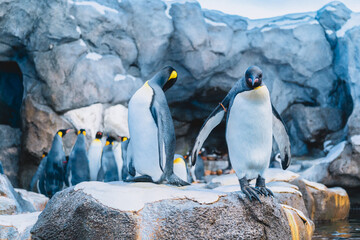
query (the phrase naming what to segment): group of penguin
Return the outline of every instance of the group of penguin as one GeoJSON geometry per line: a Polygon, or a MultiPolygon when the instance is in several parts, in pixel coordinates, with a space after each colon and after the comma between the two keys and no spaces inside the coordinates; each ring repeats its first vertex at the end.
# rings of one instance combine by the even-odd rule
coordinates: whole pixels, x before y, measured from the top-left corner
{"type": "MultiPolygon", "coordinates": [[[[85,148],[85,130],[79,130],[78,138],[66,164],[65,155],[63,151],[61,138],[67,131],[61,130],[55,135],[52,147],[45,162],[40,164],[39,171],[42,167],[46,169],[38,177],[39,188],[43,187],[46,195],[51,196],[65,186],[76,184],[85,178],[92,180],[116,181],[120,179],[133,182],[143,182],[166,183],[177,186],[185,186],[192,182],[187,173],[178,169],[187,169],[181,156],[175,156],[175,146],[176,142],[174,126],[169,107],[165,95],[165,91],[172,87],[177,80],[177,73],[175,69],[169,66],[162,69],[143,85],[131,98],[128,105],[128,121],[130,138],[121,142],[122,153],[127,152],[121,158],[123,164],[118,164],[112,148],[112,139],[108,139],[101,154],[101,163],[99,163],[99,153],[89,153],[96,150],[91,146],[87,156],[85,148]],[[88,169],[99,169],[98,172],[88,169]]],[[[261,202],[258,195],[273,196],[272,191],[265,186],[265,180],[262,176],[265,169],[269,167],[272,150],[273,137],[277,144],[280,154],[282,168],[285,169],[289,166],[291,157],[289,137],[284,123],[271,102],[269,91],[262,79],[262,72],[259,67],[251,66],[246,71],[243,78],[238,80],[223,100],[213,111],[205,121],[196,139],[188,161],[194,166],[199,159],[198,155],[204,142],[212,131],[222,120],[226,115],[226,129],[225,136],[228,149],[230,162],[239,180],[241,190],[250,200],[255,199],[261,202]],[[257,178],[255,187],[250,185],[249,180],[257,178]]]]}
{"type": "MultiPolygon", "coordinates": [[[[69,157],[65,155],[62,139],[71,129],[60,129],[55,136],[49,154],[43,153],[42,159],[38,168],[29,185],[29,190],[34,190],[34,188],[39,192],[51,198],[57,192],[68,186],[72,186],[85,181],[101,181],[105,182],[118,181],[126,181],[129,174],[126,162],[126,158],[127,146],[129,142],[127,137],[116,137],[108,136],[103,144],[103,133],[98,131],[87,152],[86,149],[86,130],[80,129],[77,133],[77,139],[69,157]]],[[[203,159],[199,160],[197,166],[192,168],[193,173],[189,169],[184,156],[175,153],[174,158],[174,172],[185,181],[192,182],[196,180],[203,181],[204,177],[204,170],[203,159]]],[[[199,154],[199,157],[203,156],[204,148],[199,154]]],[[[0,171],[3,169],[0,164],[0,171]]]]}

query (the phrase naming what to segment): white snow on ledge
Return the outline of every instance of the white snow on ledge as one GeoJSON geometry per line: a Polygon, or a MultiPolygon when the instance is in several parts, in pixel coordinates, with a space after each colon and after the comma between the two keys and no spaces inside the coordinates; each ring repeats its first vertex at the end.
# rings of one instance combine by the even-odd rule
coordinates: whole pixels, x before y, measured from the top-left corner
{"type": "Polygon", "coordinates": [[[90,59],[96,61],[100,60],[102,57],[102,55],[95,53],[91,52],[93,53],[88,53],[86,56],[87,59],[90,59]]]}
{"type": "Polygon", "coordinates": [[[356,26],[359,26],[360,20],[360,13],[352,13],[351,16],[351,18],[342,26],[340,30],[338,30],[336,34],[338,38],[343,37],[344,37],[345,33],[350,29],[356,26]]]}
{"type": "Polygon", "coordinates": [[[123,211],[137,211],[142,209],[146,203],[151,203],[162,200],[169,199],[190,199],[198,202],[202,204],[209,204],[218,201],[221,196],[226,196],[226,193],[218,192],[205,189],[191,188],[181,187],[181,188],[150,183],[131,183],[115,182],[111,183],[95,182],[83,182],[75,186],[74,190],[77,191],[81,190],[86,194],[90,195],[104,205],[116,209],[123,211]]]}
{"type": "Polygon", "coordinates": [[[101,14],[104,15],[105,15],[106,10],[108,12],[118,13],[118,11],[112,8],[107,7],[99,4],[99,3],[91,1],[75,2],[71,0],[69,0],[67,1],[71,4],[74,4],[78,6],[88,6],[92,7],[101,14]]]}
{"type": "Polygon", "coordinates": [[[0,225],[2,226],[6,226],[10,227],[12,226],[17,229],[19,233],[21,233],[27,229],[25,228],[27,228],[35,224],[41,212],[39,211],[40,212],[27,213],[23,214],[9,215],[0,215],[0,225]]]}
{"type": "Polygon", "coordinates": [[[210,25],[215,26],[225,26],[225,27],[228,25],[222,22],[215,22],[207,18],[205,18],[205,22],[210,25]]]}

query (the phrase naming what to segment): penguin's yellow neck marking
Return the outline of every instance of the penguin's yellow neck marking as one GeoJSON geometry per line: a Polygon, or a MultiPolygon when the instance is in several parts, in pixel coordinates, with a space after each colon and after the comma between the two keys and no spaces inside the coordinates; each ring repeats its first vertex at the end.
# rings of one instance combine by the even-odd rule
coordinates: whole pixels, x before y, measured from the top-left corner
{"type": "MultiPolygon", "coordinates": [[[[105,146],[110,145],[110,142],[108,141],[106,141],[105,146]]],[[[115,144],[113,143],[112,141],[111,145],[115,144]]]]}
{"type": "Polygon", "coordinates": [[[129,138],[126,137],[123,137],[123,140],[121,141],[125,141],[129,138]]]}
{"type": "Polygon", "coordinates": [[[93,140],[96,142],[101,142],[101,140],[96,138],[96,139],[93,140]]]}
{"type": "Polygon", "coordinates": [[[63,135],[63,133],[62,132],[58,132],[58,134],[61,138],[63,135]]]}
{"type": "Polygon", "coordinates": [[[169,78],[168,77],[168,81],[177,77],[177,73],[174,69],[174,72],[173,70],[169,78]]]}
{"type": "Polygon", "coordinates": [[[174,160],[174,164],[176,164],[183,163],[183,159],[181,158],[177,158],[174,160]]]}
{"type": "Polygon", "coordinates": [[[145,87],[149,87],[150,88],[148,81],[146,81],[144,85],[145,87]]]}
{"type": "Polygon", "coordinates": [[[256,90],[257,90],[263,87],[264,86],[259,86],[255,88],[253,89],[256,90]]]}

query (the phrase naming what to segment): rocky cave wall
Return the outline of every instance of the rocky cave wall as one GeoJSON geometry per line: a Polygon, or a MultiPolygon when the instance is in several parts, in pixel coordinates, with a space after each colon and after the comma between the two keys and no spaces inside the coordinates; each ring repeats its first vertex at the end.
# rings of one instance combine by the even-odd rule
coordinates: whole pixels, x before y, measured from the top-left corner
{"type": "MultiPolygon", "coordinates": [[[[238,16],[202,9],[198,3],[193,1],[165,2],[159,0],[85,1],[60,0],[48,1],[29,0],[25,2],[18,0],[9,0],[0,2],[0,61],[14,61],[19,65],[22,73],[24,92],[21,110],[21,130],[2,126],[8,137],[13,132],[20,139],[16,143],[17,154],[21,156],[18,169],[11,170],[18,178],[11,179],[15,185],[27,185],[40,160],[43,151],[49,150],[53,136],[57,129],[65,127],[86,128],[89,140],[100,129],[119,135],[128,135],[126,105],[131,96],[148,78],[165,65],[172,65],[178,70],[179,80],[167,94],[176,127],[178,151],[183,153],[188,150],[203,121],[238,79],[242,77],[248,65],[258,65],[263,69],[265,82],[271,92],[272,102],[286,122],[290,131],[293,155],[320,154],[325,141],[330,140],[334,144],[346,138],[347,130],[346,126],[347,120],[359,100],[360,86],[357,82],[360,70],[358,57],[360,42],[359,14],[352,12],[341,3],[335,2],[325,6],[317,12],[287,15],[269,19],[251,20],[238,16]]],[[[225,144],[223,137],[223,123],[207,144],[213,147],[223,148],[225,144]]],[[[65,137],[66,152],[70,151],[76,135],[70,134],[65,137]]],[[[1,159],[5,164],[11,160],[7,157],[1,159]]],[[[354,130],[355,123],[350,126],[354,130]]]]}

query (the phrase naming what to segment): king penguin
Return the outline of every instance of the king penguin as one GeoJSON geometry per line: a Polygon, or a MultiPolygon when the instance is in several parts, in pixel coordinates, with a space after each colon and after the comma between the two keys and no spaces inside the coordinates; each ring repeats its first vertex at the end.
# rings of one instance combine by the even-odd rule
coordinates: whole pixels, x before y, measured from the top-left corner
{"type": "Polygon", "coordinates": [[[40,177],[40,181],[43,182],[45,194],[47,196],[50,198],[57,192],[62,190],[65,186],[64,172],[63,163],[66,159],[65,153],[64,151],[62,139],[71,129],[60,129],[55,135],[52,144],[52,146],[48,154],[45,166],[45,169],[43,177],[44,178],[40,177]]]}
{"type": "Polygon", "coordinates": [[[44,194],[45,194],[44,189],[44,185],[43,187],[44,181],[40,182],[40,178],[42,178],[43,181],[43,177],[45,169],[47,158],[48,153],[46,152],[45,151],[42,155],[42,158],[40,163],[30,183],[28,191],[33,191],[34,187],[37,186],[37,192],[44,194]]]}
{"type": "Polygon", "coordinates": [[[174,174],[184,181],[190,183],[192,182],[192,178],[191,176],[185,160],[183,156],[179,154],[175,154],[174,157],[174,166],[173,168],[174,174]]]}
{"type": "Polygon", "coordinates": [[[90,177],[90,181],[96,181],[97,179],[97,175],[101,166],[101,158],[103,145],[101,141],[103,134],[100,130],[96,134],[95,138],[91,143],[88,152],[87,156],[88,156],[89,165],[90,177]]]}
{"type": "Polygon", "coordinates": [[[80,129],[77,133],[77,139],[73,148],[70,154],[66,169],[66,175],[65,179],[67,180],[67,185],[72,186],[85,181],[89,181],[90,179],[89,160],[88,162],[86,147],[86,138],[85,140],[86,133],[85,129],[80,129]]]}
{"type": "Polygon", "coordinates": [[[170,184],[179,186],[188,185],[188,183],[182,180],[173,173],[173,159],[175,151],[175,134],[174,127],[171,115],[164,92],[172,86],[177,81],[177,72],[171,67],[165,67],[149,80],[134,94],[130,100],[128,108],[128,121],[131,140],[129,144],[130,158],[128,162],[132,164],[136,172],[136,177],[131,180],[136,181],[148,181],[158,183],[165,181],[170,184]]]}
{"type": "Polygon", "coordinates": [[[120,180],[119,176],[118,169],[116,162],[115,157],[113,150],[114,141],[115,139],[113,137],[109,136],[106,141],[105,145],[103,149],[101,160],[101,166],[99,172],[98,171],[97,181],[111,182],[112,181],[118,181],[120,180]]]}
{"type": "Polygon", "coordinates": [[[260,203],[259,194],[267,196],[272,194],[271,190],[267,189],[265,185],[265,180],[262,176],[265,169],[269,167],[270,157],[272,149],[272,135],[279,146],[282,163],[282,168],[285,169],[290,165],[291,158],[289,137],[285,125],[280,116],[272,105],[269,92],[262,80],[262,72],[260,68],[256,66],[250,66],[245,73],[245,77],[238,80],[221,103],[217,106],[204,123],[196,139],[192,152],[192,164],[194,165],[196,161],[196,155],[210,133],[221,121],[227,112],[225,135],[229,153],[229,157],[233,168],[238,178],[242,192],[251,200],[256,198],[260,203]],[[249,186],[249,180],[256,178],[256,187],[249,186]]]}
{"type": "Polygon", "coordinates": [[[128,138],[126,137],[120,137],[120,141],[113,147],[113,150],[117,166],[118,170],[119,178],[119,180],[126,180],[128,174],[127,173],[127,168],[126,153],[127,151],[126,150],[128,143],[128,138]]]}

